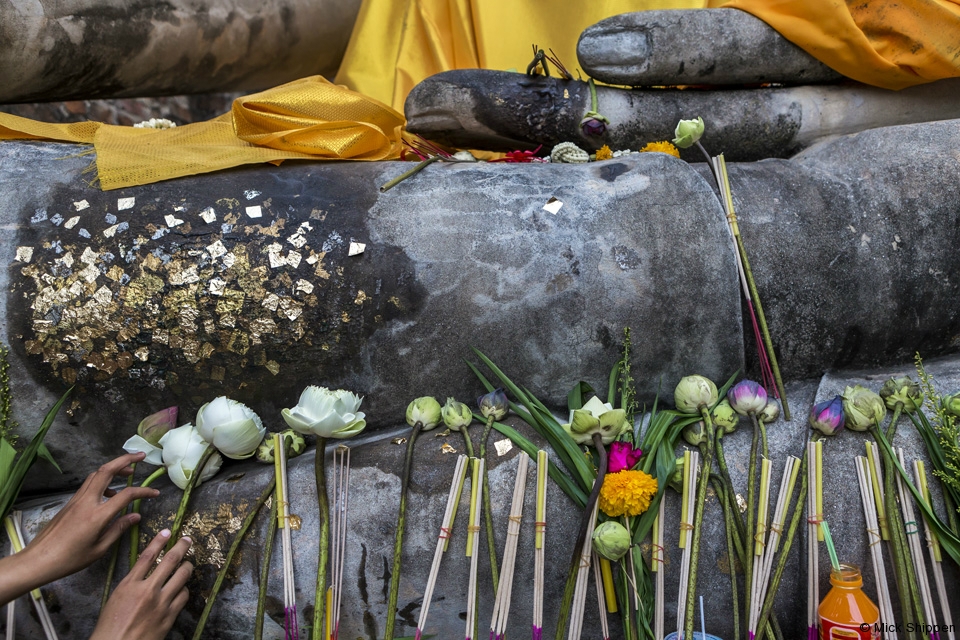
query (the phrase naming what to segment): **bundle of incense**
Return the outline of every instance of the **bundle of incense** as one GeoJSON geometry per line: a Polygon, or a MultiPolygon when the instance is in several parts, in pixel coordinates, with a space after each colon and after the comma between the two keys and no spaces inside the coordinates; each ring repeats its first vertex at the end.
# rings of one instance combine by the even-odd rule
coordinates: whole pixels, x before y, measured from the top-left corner
{"type": "Polygon", "coordinates": [[[699,452],[686,450],[684,453],[683,486],[680,529],[680,547],[684,549],[681,564],[677,610],[677,627],[678,639],[683,637],[685,606],[687,598],[691,560],[690,551],[690,538],[687,534],[694,529],[695,496],[699,471],[699,452]]]}
{"type": "MultiPolygon", "coordinates": [[[[936,617],[934,605],[921,544],[919,538],[919,526],[915,519],[912,497],[908,494],[900,474],[898,472],[895,477],[908,544],[913,562],[917,584],[920,594],[925,617],[929,624],[933,624],[936,617]]],[[[906,465],[902,448],[897,448],[896,455],[902,468],[906,468],[906,465]]],[[[932,633],[931,638],[938,637],[938,633],[932,633]]]]}
{"type": "Polygon", "coordinates": [[[750,599],[748,610],[748,633],[750,640],[754,638],[756,634],[755,623],[758,622],[760,609],[761,578],[766,542],[767,520],[769,505],[771,463],[769,459],[763,458],[761,462],[760,489],[758,497],[758,507],[753,554],[758,557],[753,563],[750,599]]]}
{"type": "Polygon", "coordinates": [[[655,640],[664,640],[664,614],[665,604],[664,600],[665,574],[664,567],[665,563],[664,554],[665,550],[664,543],[664,519],[666,496],[666,491],[661,496],[657,515],[652,528],[653,534],[651,561],[651,571],[657,572],[655,592],[655,625],[654,630],[655,640]]]}
{"type": "MultiPolygon", "coordinates": [[[[3,522],[14,553],[19,553],[26,545],[21,528],[22,512],[16,510],[9,513],[3,522]]],[[[58,640],[58,636],[53,625],[49,612],[39,589],[35,589],[30,592],[30,596],[35,608],[45,636],[49,640],[58,640]]],[[[12,625],[12,610],[8,608],[8,637],[13,638],[12,625]]]]}
{"type": "Polygon", "coordinates": [[[440,566],[447,542],[452,532],[453,515],[456,511],[459,503],[460,492],[466,473],[468,465],[468,458],[464,455],[459,455],[457,460],[440,529],[437,545],[424,593],[422,606],[415,635],[416,640],[420,640],[425,626],[440,566]]]}
{"type": "Polygon", "coordinates": [[[581,555],[571,608],[573,612],[571,617],[567,640],[580,640],[586,604],[586,596],[588,579],[592,556],[592,534],[595,529],[598,511],[598,502],[594,507],[590,517],[588,528],[583,540],[576,541],[581,547],[581,555]]]}
{"type": "Polygon", "coordinates": [[[521,526],[523,506],[529,457],[527,453],[521,451],[518,460],[514,491],[508,520],[506,541],[504,549],[500,575],[491,623],[491,639],[502,640],[505,635],[511,600],[517,548],[521,526]]]}
{"type": "Polygon", "coordinates": [[[477,548],[478,534],[480,530],[480,525],[482,490],[481,479],[483,475],[485,463],[484,459],[474,460],[472,472],[470,512],[468,530],[468,544],[467,553],[471,559],[468,589],[465,640],[472,640],[475,636],[477,625],[477,574],[479,553],[477,548]]]}
{"type": "Polygon", "coordinates": [[[818,542],[821,538],[820,525],[823,519],[819,480],[822,476],[819,469],[822,458],[822,444],[820,440],[807,442],[807,456],[810,463],[807,468],[809,489],[807,497],[808,531],[807,539],[808,543],[808,565],[807,569],[808,579],[807,601],[808,605],[808,640],[816,640],[818,635],[819,579],[819,546],[818,542]]]}
{"type": "Polygon", "coordinates": [[[542,640],[543,610],[545,555],[546,503],[547,475],[549,461],[547,451],[539,450],[537,464],[537,488],[535,530],[534,575],[534,606],[532,628],[532,640],[542,640]]]}
{"type": "MultiPolygon", "coordinates": [[[[936,535],[924,516],[924,528],[928,546],[930,550],[932,570],[945,625],[947,630],[948,640],[955,640],[955,633],[943,575],[941,549],[936,535]]],[[[928,486],[924,462],[916,459],[913,464],[916,483],[927,507],[931,508],[932,503],[928,486]]]]}
{"type": "Polygon", "coordinates": [[[896,640],[896,627],[888,583],[886,577],[886,571],[880,544],[882,540],[877,515],[871,478],[872,474],[871,467],[867,458],[862,456],[855,457],[859,485],[869,542],[872,564],[876,581],[878,607],[880,611],[880,618],[885,624],[884,638],[896,640]]]}
{"type": "Polygon", "coordinates": [[[872,488],[879,526],[882,540],[889,540],[889,533],[885,509],[885,504],[883,492],[883,478],[878,449],[873,443],[866,441],[865,443],[867,455],[867,459],[870,467],[872,488]]]}
{"type": "Polygon", "coordinates": [[[342,588],[347,529],[347,513],[349,498],[350,448],[341,444],[334,452],[335,469],[334,476],[334,506],[332,514],[331,583],[327,593],[327,609],[325,619],[326,639],[335,640],[338,636],[342,595],[342,588]]]}
{"type": "Polygon", "coordinates": [[[609,625],[608,626],[607,610],[604,583],[602,575],[600,557],[594,552],[592,556],[592,562],[598,602],[602,636],[603,640],[610,640],[609,625]]]}
{"type": "MultiPolygon", "coordinates": [[[[6,634],[5,636],[6,640],[14,640],[15,636],[15,625],[16,603],[16,599],[10,601],[7,605],[6,634]]],[[[17,551],[11,539],[9,551],[9,555],[12,555],[17,551]]]]}
{"type": "MultiPolygon", "coordinates": [[[[298,619],[296,609],[296,595],[295,591],[290,519],[287,482],[287,470],[285,448],[281,434],[275,432],[274,436],[275,454],[276,496],[278,503],[278,526],[281,530],[281,540],[283,563],[284,591],[284,618],[285,640],[299,640],[298,619]]],[[[323,603],[315,603],[315,606],[323,606],[323,603]]],[[[324,451],[317,454],[324,455],[324,451]]]]}
{"type": "Polygon", "coordinates": [[[786,462],[772,522],[769,529],[769,534],[760,563],[759,583],[755,583],[757,591],[756,599],[753,604],[754,614],[751,618],[749,628],[754,635],[760,632],[757,627],[764,602],[772,568],[773,558],[778,549],[785,522],[790,501],[799,471],[801,461],[793,456],[789,456],[786,462]]]}

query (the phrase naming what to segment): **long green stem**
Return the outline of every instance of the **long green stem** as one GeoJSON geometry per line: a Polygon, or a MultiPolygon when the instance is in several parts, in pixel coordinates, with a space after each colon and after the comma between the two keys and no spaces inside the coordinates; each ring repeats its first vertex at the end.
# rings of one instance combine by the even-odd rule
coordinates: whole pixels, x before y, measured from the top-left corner
{"type": "MultiPolygon", "coordinates": [[[[131,570],[139,557],[139,522],[132,524],[130,531],[129,567],[131,570]]],[[[149,487],[154,480],[166,474],[166,467],[159,467],[141,483],[140,487],[149,487]]],[[[141,500],[135,500],[132,505],[131,513],[140,513],[140,508],[141,500]]]]}
{"type": "Polygon", "coordinates": [[[757,459],[757,451],[760,433],[759,424],[755,414],[751,411],[750,415],[753,431],[748,468],[747,485],[747,505],[746,524],[744,542],[744,567],[745,593],[752,594],[752,585],[754,554],[752,544],[755,528],[756,477],[757,459]]]}
{"type": "Polygon", "coordinates": [[[271,478],[267,486],[241,525],[225,557],[223,565],[219,572],[198,622],[192,640],[200,640],[205,626],[217,596],[235,555],[245,535],[262,507],[273,492],[275,487],[275,478],[271,478]]]}
{"type": "Polygon", "coordinates": [[[327,438],[318,436],[315,455],[315,477],[320,520],[318,565],[316,583],[312,635],[313,640],[322,640],[324,633],[324,617],[327,599],[326,592],[326,576],[329,553],[330,524],[329,505],[326,483],[325,461],[326,457],[325,453],[327,438]]]}
{"type": "Polygon", "coordinates": [[[608,457],[600,435],[595,433],[592,437],[594,446],[597,450],[598,464],[597,475],[583,511],[577,535],[574,539],[574,547],[562,598],[556,631],[555,640],[562,640],[566,634],[577,576],[579,571],[583,544],[587,534],[593,510],[599,495],[606,473],[608,462],[608,457]]]}
{"type": "MultiPolygon", "coordinates": [[[[487,544],[492,577],[493,592],[496,593],[499,582],[498,566],[492,518],[492,512],[487,466],[485,463],[482,481],[483,489],[483,502],[487,544]]],[[[494,416],[490,416],[485,426],[480,443],[480,458],[486,460],[486,446],[491,429],[494,422],[494,416]]]]}
{"type": "Polygon", "coordinates": [[[183,493],[173,525],[171,528],[171,536],[165,550],[168,551],[175,545],[178,540],[183,521],[189,501],[192,492],[198,483],[203,470],[208,460],[215,451],[214,447],[208,446],[202,455],[198,463],[190,477],[186,488],[183,493]]]}
{"type": "Polygon", "coordinates": [[[690,550],[690,569],[684,618],[684,638],[693,638],[694,620],[694,614],[696,603],[696,591],[699,550],[703,527],[703,516],[707,490],[711,473],[715,437],[714,426],[708,407],[701,407],[700,411],[705,425],[707,438],[705,452],[698,484],[694,516],[694,527],[690,550]]]}
{"type": "MultiPolygon", "coordinates": [[[[105,606],[110,594],[114,575],[119,555],[121,541],[119,538],[113,545],[105,579],[104,588],[101,601],[101,610],[105,606]]],[[[126,488],[132,487],[133,481],[133,472],[126,480],[126,488]]],[[[136,466],[136,462],[130,466],[135,472],[136,466]]],[[[130,506],[132,512],[133,505],[130,506]]]]}
{"type": "Polygon", "coordinates": [[[468,455],[469,458],[474,458],[474,450],[471,437],[468,432],[468,427],[462,427],[460,431],[463,438],[468,455]]]}
{"type": "Polygon", "coordinates": [[[733,516],[729,508],[729,496],[720,477],[711,478],[714,483],[714,487],[721,503],[724,517],[726,545],[730,573],[734,628],[734,638],[740,639],[740,626],[738,584],[736,567],[738,563],[737,558],[734,554],[733,537],[733,516]]]}
{"type": "Polygon", "coordinates": [[[414,175],[430,164],[442,159],[441,155],[436,155],[419,162],[416,166],[412,168],[381,186],[379,190],[382,193],[392,188],[404,180],[414,175]]]}
{"type": "Polygon", "coordinates": [[[272,550],[277,529],[279,501],[275,497],[272,501],[270,519],[267,526],[267,530],[263,549],[261,570],[260,574],[257,606],[254,630],[254,640],[262,640],[265,611],[265,603],[268,584],[269,572],[272,556],[272,550]]]}
{"type": "Polygon", "coordinates": [[[393,564],[387,606],[387,617],[384,634],[384,640],[393,640],[395,627],[401,565],[402,544],[405,522],[406,497],[411,473],[414,445],[422,427],[422,423],[418,421],[414,425],[408,442],[401,485],[401,491],[394,550],[393,564]]]}

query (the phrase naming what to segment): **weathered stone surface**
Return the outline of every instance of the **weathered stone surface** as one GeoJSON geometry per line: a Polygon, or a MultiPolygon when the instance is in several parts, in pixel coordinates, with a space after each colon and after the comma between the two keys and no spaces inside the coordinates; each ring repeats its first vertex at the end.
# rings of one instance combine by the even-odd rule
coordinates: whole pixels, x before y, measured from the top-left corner
{"type": "MultiPolygon", "coordinates": [[[[818,144],[792,159],[730,165],[730,177],[741,229],[784,374],[789,380],[814,376],[829,368],[877,366],[898,362],[911,362],[915,351],[930,356],[960,348],[960,314],[956,313],[960,290],[960,265],[955,248],[960,244],[960,169],[954,152],[960,143],[960,120],[878,129],[818,144]]],[[[706,180],[710,179],[703,166],[699,167],[706,180]]]]}
{"type": "MultiPolygon", "coordinates": [[[[737,282],[718,204],[707,184],[687,164],[661,153],[585,166],[472,164],[436,165],[382,195],[378,187],[410,166],[399,163],[301,163],[255,167],[106,193],[86,185],[87,158],[66,158],[76,148],[54,144],[0,144],[0,233],[0,281],[10,294],[1,300],[5,342],[12,344],[15,409],[28,434],[67,384],[78,384],[71,415],[64,414],[50,433],[51,447],[69,473],[33,477],[33,490],[74,484],[92,462],[111,458],[142,417],[164,406],[179,404],[185,420],[210,398],[223,393],[251,405],[270,423],[278,421],[280,407],[292,406],[307,383],[350,388],[366,397],[363,407],[372,429],[393,424],[412,398],[426,394],[472,399],[483,389],[463,363],[475,345],[557,407],[578,379],[604,381],[618,353],[623,327],[633,326],[637,361],[656,367],[667,387],[693,369],[723,380],[744,363],[737,282]],[[556,216],[541,209],[551,196],[565,203],[556,216]],[[366,243],[366,253],[348,257],[350,241],[366,243]],[[135,198],[132,209],[120,209],[122,198],[135,198]],[[250,206],[260,206],[261,218],[249,218],[250,206]]],[[[640,396],[652,400],[660,380],[644,377],[640,396]]]]}
{"type": "Polygon", "coordinates": [[[0,7],[0,103],[238,91],[255,91],[313,74],[333,75],[339,65],[359,9],[359,0],[329,0],[322,2],[295,0],[173,0],[161,3],[125,3],[108,0],[35,0],[31,2],[4,1],[0,7]]]}
{"type": "Polygon", "coordinates": [[[695,10],[661,10],[627,13],[608,18],[589,27],[581,34],[577,47],[578,59],[585,73],[599,81],[610,84],[634,86],[711,85],[739,85],[768,83],[809,84],[839,81],[842,76],[786,39],[764,22],[748,13],[735,9],[699,9],[695,10]]]}
{"type": "MultiPolygon", "coordinates": [[[[404,106],[409,130],[436,141],[458,147],[506,151],[544,146],[545,151],[566,140],[592,151],[606,144],[612,149],[639,149],[652,141],[673,139],[677,121],[702,116],[708,125],[703,143],[714,152],[723,150],[730,161],[751,161],[774,157],[788,157],[824,137],[854,133],[870,128],[960,118],[960,80],[942,81],[895,92],[862,85],[793,87],[712,91],[682,90],[631,90],[597,86],[598,111],[612,121],[603,136],[584,136],[578,123],[591,106],[587,83],[506,72],[482,70],[460,70],[441,73],[424,80],[411,91],[404,106]]],[[[682,152],[681,157],[694,163],[704,159],[693,147],[682,152]]]]}
{"type": "Polygon", "coordinates": [[[233,100],[243,94],[234,92],[229,93],[143,98],[87,100],[0,105],[0,111],[44,122],[66,123],[92,121],[115,125],[130,126],[154,118],[169,119],[178,125],[209,120],[230,111],[233,100]]]}
{"type": "MultiPolygon", "coordinates": [[[[375,640],[382,633],[404,447],[391,444],[392,437],[409,432],[403,428],[352,442],[351,500],[345,574],[341,637],[375,640]]],[[[199,516],[188,518],[189,532],[196,542],[198,568],[189,586],[193,595],[171,638],[190,637],[238,520],[243,518],[273,471],[247,461],[232,464],[194,493],[199,516]]],[[[444,442],[462,451],[462,439],[455,434],[441,439],[428,432],[418,439],[407,519],[397,633],[412,636],[456,456],[440,453],[444,442]]],[[[824,443],[824,514],[834,533],[841,560],[859,565],[864,571],[865,591],[872,596],[875,589],[852,457],[864,453],[864,434],[844,431],[824,443]]],[[[801,457],[810,434],[805,418],[812,404],[841,392],[846,385],[860,383],[877,391],[887,377],[912,373],[909,366],[880,370],[835,372],[816,380],[795,381],[786,388],[796,409],[793,422],[778,422],[768,426],[769,452],[773,465],[772,494],[776,495],[787,455],[801,457]]],[[[209,636],[227,640],[245,640],[251,636],[266,521],[261,516],[225,584],[207,627],[209,636]]],[[[719,504],[711,490],[706,503],[698,592],[703,594],[709,633],[732,638],[732,602],[728,560],[719,504]]],[[[317,515],[312,450],[289,463],[292,511],[303,518],[303,528],[293,534],[298,606],[303,617],[310,616],[316,566],[317,515]]],[[[463,554],[467,505],[461,504],[449,551],[444,558],[427,628],[439,638],[453,638],[463,631],[468,563],[463,554]]],[[[45,599],[52,605],[55,624],[64,637],[85,637],[95,622],[106,566],[100,561],[88,570],[44,588],[45,599]]],[[[551,482],[548,494],[545,637],[552,637],[566,567],[579,512],[551,482]]],[[[530,466],[508,635],[519,637],[527,633],[531,610],[533,481],[536,465],[530,466]]],[[[801,526],[793,543],[775,609],[786,638],[805,625],[805,527],[801,526]]],[[[491,487],[498,555],[502,552],[518,452],[514,449],[503,457],[491,454],[491,487]]],[[[675,610],[681,552],[677,547],[680,497],[672,490],[667,492],[665,600],[669,632],[675,610]]],[[[745,494],[751,431],[747,421],[723,440],[734,489],[745,494]]],[[[162,497],[144,504],[143,542],[172,520],[180,492],[161,479],[162,497]]],[[[265,638],[282,638],[282,580],[279,543],[272,557],[265,638]]],[[[25,505],[25,526],[28,539],[63,506],[66,496],[54,496],[25,505]]],[[[941,392],[960,389],[960,361],[957,357],[926,362],[941,392]]],[[[493,602],[486,553],[480,554],[480,630],[489,621],[493,602]]],[[[904,417],[894,443],[905,448],[907,459],[924,456],[922,441],[904,417]]],[[[27,640],[44,637],[24,605],[18,607],[18,629],[27,640]]],[[[599,629],[591,586],[584,630],[599,629]]],[[[821,594],[829,588],[826,551],[821,549],[821,594]]],[[[956,568],[946,559],[943,564],[948,585],[959,584],[956,568]]],[[[620,616],[611,616],[612,637],[620,637],[620,616]]],[[[539,444],[533,431],[512,417],[511,422],[539,444]]],[[[936,480],[930,485],[939,511],[943,514],[936,480]]],[[[952,602],[955,620],[960,609],[952,602]]],[[[744,602],[741,577],[740,605],[744,602]]]]}

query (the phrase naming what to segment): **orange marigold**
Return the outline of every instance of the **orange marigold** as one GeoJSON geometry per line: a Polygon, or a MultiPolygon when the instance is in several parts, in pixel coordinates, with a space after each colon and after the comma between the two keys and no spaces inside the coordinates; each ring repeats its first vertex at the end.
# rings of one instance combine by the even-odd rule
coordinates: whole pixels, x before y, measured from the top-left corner
{"type": "Polygon", "coordinates": [[[597,161],[609,159],[613,159],[613,153],[608,145],[603,145],[596,153],[595,157],[597,161]]]}
{"type": "Polygon", "coordinates": [[[657,480],[645,472],[637,470],[626,470],[606,475],[599,496],[599,508],[610,517],[616,517],[625,515],[631,517],[640,515],[648,509],[652,498],[656,495],[658,488],[657,480]]]}
{"type": "Polygon", "coordinates": [[[649,142],[644,148],[640,149],[640,152],[658,152],[670,154],[678,158],[680,157],[678,148],[668,141],[649,142]]]}

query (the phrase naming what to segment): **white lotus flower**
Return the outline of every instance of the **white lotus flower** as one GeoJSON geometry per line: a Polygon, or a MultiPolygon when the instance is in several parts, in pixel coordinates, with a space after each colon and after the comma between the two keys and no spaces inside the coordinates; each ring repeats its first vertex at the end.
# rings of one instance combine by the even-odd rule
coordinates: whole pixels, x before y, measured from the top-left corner
{"type": "MultiPolygon", "coordinates": [[[[192,424],[187,424],[167,432],[159,441],[162,448],[162,461],[170,478],[181,490],[185,489],[201,458],[210,445],[192,424]]],[[[215,475],[222,465],[222,458],[218,452],[214,451],[203,468],[197,482],[197,486],[215,475]]]]}
{"type": "Polygon", "coordinates": [[[297,405],[291,409],[282,409],[282,415],[287,424],[297,432],[327,438],[331,437],[340,439],[352,437],[362,432],[366,425],[364,413],[357,411],[363,399],[351,392],[342,389],[333,391],[326,388],[311,385],[304,389],[297,405]]]}
{"type": "Polygon", "coordinates": [[[145,453],[144,462],[154,465],[159,466],[163,465],[162,454],[162,449],[152,444],[137,434],[127,440],[123,445],[123,449],[128,453],[145,453]]]}
{"type": "Polygon", "coordinates": [[[266,432],[258,415],[242,403],[221,396],[203,405],[198,412],[196,420],[200,436],[215,447],[224,455],[233,459],[243,459],[251,457],[263,439],[266,432]]]}

